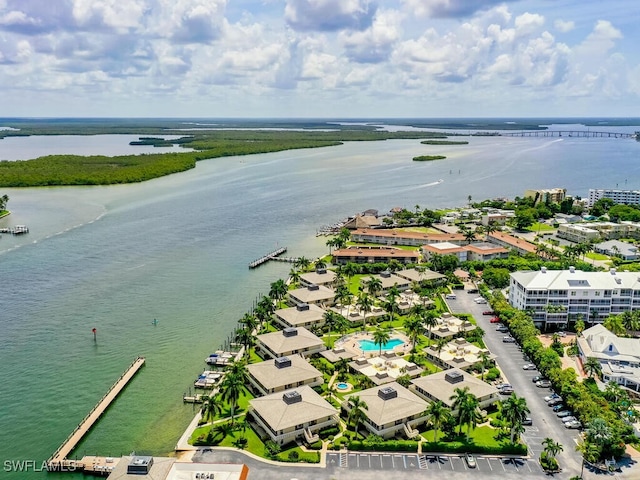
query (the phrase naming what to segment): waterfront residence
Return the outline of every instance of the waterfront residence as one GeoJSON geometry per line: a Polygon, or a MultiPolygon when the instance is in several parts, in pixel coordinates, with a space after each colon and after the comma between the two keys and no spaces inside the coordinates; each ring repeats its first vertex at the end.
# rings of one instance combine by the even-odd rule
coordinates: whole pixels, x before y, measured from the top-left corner
{"type": "Polygon", "coordinates": [[[285,328],[284,330],[258,335],[256,338],[256,351],[264,358],[276,358],[286,356],[292,356],[298,354],[305,356],[309,356],[315,353],[319,353],[327,348],[323,341],[304,327],[298,328],[285,328]]]}
{"type": "Polygon", "coordinates": [[[467,239],[463,234],[459,233],[429,233],[426,238],[424,244],[451,243],[457,245],[463,245],[467,243],[467,239]]]}
{"type": "Polygon", "coordinates": [[[387,294],[391,288],[395,286],[401,292],[409,288],[411,283],[408,279],[395,275],[388,271],[384,271],[379,274],[373,275],[371,276],[380,280],[382,289],[380,294],[387,294]]]}
{"type": "Polygon", "coordinates": [[[395,245],[414,246],[419,247],[427,242],[428,233],[411,231],[400,229],[357,229],[351,233],[351,240],[355,242],[364,243],[372,243],[386,245],[395,245]]]}
{"type": "Polygon", "coordinates": [[[570,318],[574,319],[581,315],[585,322],[594,323],[602,322],[610,315],[640,309],[640,272],[618,272],[614,267],[607,272],[584,272],[571,267],[567,270],[548,270],[543,266],[539,271],[518,271],[510,274],[509,300],[510,305],[521,310],[529,310],[536,327],[543,329],[550,327],[565,328],[570,318]]]}
{"type": "Polygon", "coordinates": [[[441,316],[436,319],[437,325],[430,329],[426,329],[426,332],[436,338],[442,338],[456,336],[473,330],[478,327],[467,320],[463,320],[454,316],[448,312],[443,312],[441,316]]]}
{"type": "Polygon", "coordinates": [[[609,240],[607,241],[598,243],[594,245],[594,252],[610,256],[614,256],[628,261],[633,260],[638,260],[640,257],[640,253],[635,245],[618,240],[609,240]]]}
{"type": "Polygon", "coordinates": [[[376,214],[370,213],[365,212],[365,214],[359,214],[354,217],[344,224],[344,228],[351,230],[364,229],[381,225],[381,220],[376,214]]]}
{"type": "Polygon", "coordinates": [[[268,395],[250,400],[248,413],[264,433],[263,438],[267,437],[281,445],[302,439],[309,443],[313,443],[319,440],[318,432],[323,429],[338,424],[338,411],[310,387],[305,385],[294,389],[268,395]]]}
{"type": "Polygon", "coordinates": [[[640,393],[640,338],[621,338],[609,331],[599,323],[583,331],[577,341],[580,359],[584,363],[590,358],[596,358],[600,364],[604,382],[613,381],[620,385],[640,393]]]}
{"type": "Polygon", "coordinates": [[[437,346],[433,345],[424,349],[427,358],[444,369],[458,368],[456,369],[467,370],[481,361],[481,353],[486,353],[491,360],[496,356],[491,354],[487,348],[483,349],[469,342],[463,338],[456,338],[442,347],[439,351],[437,346]]]}
{"type": "Polygon", "coordinates": [[[496,230],[495,232],[487,233],[486,238],[487,241],[510,250],[514,250],[521,255],[525,255],[529,253],[536,254],[537,250],[535,245],[523,239],[496,230]]]}
{"type": "Polygon", "coordinates": [[[549,203],[555,203],[559,204],[566,199],[566,188],[554,188],[552,189],[529,189],[524,192],[524,197],[534,199],[534,205],[544,204],[549,203]]]}
{"type": "Polygon", "coordinates": [[[487,261],[499,258],[507,258],[509,253],[507,249],[501,246],[488,242],[476,242],[466,245],[457,245],[447,242],[424,245],[422,249],[423,256],[427,261],[431,258],[433,254],[444,255],[452,255],[456,256],[459,262],[472,261],[487,261]]]}
{"type": "Polygon", "coordinates": [[[299,304],[294,307],[275,310],[275,320],[284,328],[294,327],[292,328],[302,327],[309,328],[324,325],[325,322],[324,315],[326,311],[317,305],[304,303],[305,304],[299,304]]]}
{"type": "Polygon", "coordinates": [[[341,405],[343,410],[348,414],[351,408],[348,401],[350,397],[356,396],[368,406],[364,411],[365,417],[363,424],[368,432],[386,439],[393,437],[399,434],[404,435],[410,438],[415,438],[418,434],[414,427],[424,423],[427,417],[425,411],[428,406],[427,402],[396,382],[392,382],[383,386],[378,386],[346,396],[341,405]]]}
{"type": "MultiPolygon", "coordinates": [[[[421,377],[412,380],[412,384],[409,388],[419,396],[431,402],[440,401],[450,409],[454,403],[451,398],[455,393],[456,388],[462,389],[465,387],[469,387],[469,392],[477,397],[479,401],[479,408],[485,409],[499,400],[499,392],[497,388],[458,368],[452,369],[421,377]]],[[[453,414],[456,415],[458,411],[454,411],[453,414]]]]}
{"type": "Polygon", "coordinates": [[[315,271],[306,273],[300,275],[300,284],[305,287],[312,285],[322,285],[326,286],[330,285],[335,281],[336,275],[335,271],[324,269],[316,269],[315,271]]]}
{"type": "Polygon", "coordinates": [[[247,365],[249,381],[254,390],[261,395],[266,395],[306,385],[313,387],[323,384],[323,374],[300,355],[293,355],[288,357],[281,357],[247,365]]]}
{"type": "Polygon", "coordinates": [[[324,285],[309,285],[309,286],[288,291],[288,302],[290,305],[307,304],[314,304],[324,306],[332,306],[335,302],[335,294],[334,290],[324,285]]]}
{"type": "Polygon", "coordinates": [[[428,269],[420,270],[414,268],[397,271],[396,270],[395,275],[409,280],[411,283],[416,282],[422,285],[438,285],[446,282],[447,278],[446,276],[437,272],[428,269]]]}
{"type": "Polygon", "coordinates": [[[394,352],[386,352],[381,356],[377,356],[369,358],[364,357],[360,357],[349,363],[351,370],[357,373],[360,373],[370,378],[374,384],[379,385],[395,381],[398,377],[406,375],[412,378],[420,376],[424,370],[419,366],[412,362],[408,362],[405,358],[397,356],[394,352]]]}
{"type": "Polygon", "coordinates": [[[595,222],[560,225],[557,232],[557,236],[572,242],[579,243],[584,243],[598,241],[602,239],[606,240],[617,239],[628,237],[637,237],[635,224],[631,223],[595,222]]]}
{"type": "Polygon", "coordinates": [[[612,189],[589,189],[588,198],[588,206],[592,207],[597,200],[604,198],[610,199],[617,203],[629,205],[635,205],[640,204],[640,191],[636,190],[612,189]]]}
{"type": "Polygon", "coordinates": [[[333,263],[340,265],[350,263],[387,263],[394,260],[404,264],[409,264],[418,263],[420,259],[420,254],[415,251],[405,250],[393,247],[379,247],[357,246],[353,246],[347,248],[336,250],[332,253],[333,259],[333,263]]]}
{"type": "Polygon", "coordinates": [[[494,225],[505,225],[507,221],[515,217],[515,212],[506,210],[496,210],[494,211],[488,212],[481,215],[481,223],[483,226],[494,225]]]}

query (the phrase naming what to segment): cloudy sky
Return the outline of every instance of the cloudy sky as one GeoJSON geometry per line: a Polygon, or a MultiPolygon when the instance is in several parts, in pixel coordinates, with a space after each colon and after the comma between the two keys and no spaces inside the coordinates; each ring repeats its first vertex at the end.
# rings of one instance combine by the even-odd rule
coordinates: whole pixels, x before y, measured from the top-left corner
{"type": "Polygon", "coordinates": [[[139,0],[0,0],[0,116],[344,117],[640,116],[640,5],[634,0],[139,0]]]}

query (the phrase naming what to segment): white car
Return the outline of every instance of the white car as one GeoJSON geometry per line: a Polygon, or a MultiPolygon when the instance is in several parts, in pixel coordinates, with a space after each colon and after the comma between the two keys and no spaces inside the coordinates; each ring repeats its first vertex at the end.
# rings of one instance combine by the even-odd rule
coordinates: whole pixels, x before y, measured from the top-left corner
{"type": "Polygon", "coordinates": [[[536,367],[533,363],[530,363],[523,365],[522,369],[525,370],[535,370],[536,368],[536,367]]]}
{"type": "Polygon", "coordinates": [[[487,304],[487,300],[486,299],[482,297],[479,297],[474,299],[474,302],[478,304],[487,304]]]}
{"type": "Polygon", "coordinates": [[[577,418],[574,416],[569,416],[561,418],[561,419],[563,423],[567,423],[575,421],[577,421],[577,418]]]}
{"type": "Polygon", "coordinates": [[[455,300],[457,298],[456,294],[450,293],[445,296],[446,299],[455,300]]]}

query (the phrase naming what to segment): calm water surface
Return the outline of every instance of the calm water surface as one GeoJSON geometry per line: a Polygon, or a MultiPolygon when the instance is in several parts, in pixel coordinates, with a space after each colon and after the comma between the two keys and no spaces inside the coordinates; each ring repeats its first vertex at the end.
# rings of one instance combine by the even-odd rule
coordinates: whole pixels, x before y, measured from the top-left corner
{"type": "MultiPolygon", "coordinates": [[[[566,187],[571,194],[584,196],[591,187],[640,187],[640,143],[631,140],[587,139],[531,139],[491,137],[471,138],[468,146],[427,146],[413,140],[350,143],[343,146],[203,161],[190,171],[135,185],[7,190],[13,215],[0,220],[0,226],[27,224],[32,232],[24,237],[3,236],[0,240],[0,460],[47,459],[137,354],[147,356],[147,364],[76,451],[77,456],[88,454],[168,453],[194,414],[192,406],[183,406],[181,397],[204,367],[203,359],[225,340],[236,322],[250,307],[258,293],[268,291],[270,282],[285,276],[291,266],[275,262],[249,272],[246,264],[279,245],[289,246],[289,254],[313,257],[326,253],[325,238],[315,238],[315,229],[370,207],[385,211],[394,206],[446,207],[466,204],[468,194],[475,199],[522,195],[526,188],[566,187]],[[447,161],[411,162],[412,156],[444,153],[447,161]],[[98,329],[96,344],[90,329],[98,329]]],[[[12,478],[39,478],[46,474],[4,474],[12,478]]]]}

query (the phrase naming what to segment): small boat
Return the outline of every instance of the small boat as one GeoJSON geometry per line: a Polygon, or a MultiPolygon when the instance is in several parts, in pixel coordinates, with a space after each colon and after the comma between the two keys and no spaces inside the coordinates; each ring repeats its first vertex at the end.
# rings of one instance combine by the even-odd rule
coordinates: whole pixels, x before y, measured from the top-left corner
{"type": "Polygon", "coordinates": [[[194,388],[208,388],[212,387],[215,383],[221,376],[218,372],[208,371],[205,370],[198,378],[194,383],[194,388]]]}
{"type": "Polygon", "coordinates": [[[204,361],[209,365],[216,366],[224,366],[228,364],[231,360],[233,358],[233,354],[229,352],[218,351],[218,352],[210,354],[204,361]]]}

